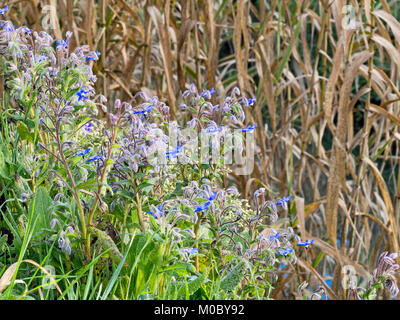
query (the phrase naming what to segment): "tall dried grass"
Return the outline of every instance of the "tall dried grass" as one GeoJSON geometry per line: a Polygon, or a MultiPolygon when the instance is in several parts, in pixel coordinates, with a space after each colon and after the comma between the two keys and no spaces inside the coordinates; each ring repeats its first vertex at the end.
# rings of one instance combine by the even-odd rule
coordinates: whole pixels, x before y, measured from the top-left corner
{"type": "Polygon", "coordinates": [[[257,96],[257,103],[249,116],[257,122],[257,145],[256,166],[251,176],[232,176],[246,198],[260,185],[270,191],[279,190],[280,195],[288,194],[297,195],[287,217],[303,236],[315,239],[315,246],[299,258],[300,264],[288,267],[294,274],[281,280],[274,292],[274,298],[282,298],[282,286],[295,286],[304,280],[317,285],[332,275],[332,287],[327,294],[334,298],[344,298],[347,294],[340,283],[345,265],[352,265],[361,276],[368,276],[374,267],[379,253],[384,250],[399,251],[400,182],[399,155],[400,94],[399,89],[400,55],[400,38],[399,5],[397,1],[375,0],[350,1],[306,0],[279,1],[211,0],[164,1],[156,0],[95,0],[76,1],[70,0],[28,1],[9,1],[10,17],[21,25],[42,29],[46,5],[55,6],[57,18],[52,31],[60,38],[68,29],[74,32],[72,47],[85,44],[101,52],[100,62],[94,66],[98,78],[97,89],[111,99],[117,96],[130,100],[138,90],[162,97],[168,102],[174,115],[178,113],[179,97],[187,84],[194,83],[200,88],[215,88],[222,95],[237,85],[245,95],[257,96]],[[345,28],[346,4],[355,7],[355,18],[361,23],[355,28],[345,28]]]}

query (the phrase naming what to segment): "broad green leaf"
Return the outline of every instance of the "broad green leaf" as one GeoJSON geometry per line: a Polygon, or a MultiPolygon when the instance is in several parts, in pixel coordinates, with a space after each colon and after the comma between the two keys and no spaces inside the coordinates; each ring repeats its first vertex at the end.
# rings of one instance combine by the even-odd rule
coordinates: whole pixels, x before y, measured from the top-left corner
{"type": "Polygon", "coordinates": [[[20,136],[22,140],[25,140],[30,142],[33,143],[34,139],[28,128],[24,122],[19,122],[17,126],[17,131],[20,136]]]}
{"type": "Polygon", "coordinates": [[[110,236],[104,231],[98,229],[94,227],[89,227],[89,232],[96,236],[98,245],[103,251],[109,249],[109,254],[112,260],[116,263],[120,263],[123,256],[114,242],[110,236]]]}
{"type": "Polygon", "coordinates": [[[244,261],[242,261],[237,265],[226,275],[221,279],[220,283],[220,287],[222,290],[229,291],[235,289],[240,282],[242,280],[246,270],[246,265],[244,261]]]}

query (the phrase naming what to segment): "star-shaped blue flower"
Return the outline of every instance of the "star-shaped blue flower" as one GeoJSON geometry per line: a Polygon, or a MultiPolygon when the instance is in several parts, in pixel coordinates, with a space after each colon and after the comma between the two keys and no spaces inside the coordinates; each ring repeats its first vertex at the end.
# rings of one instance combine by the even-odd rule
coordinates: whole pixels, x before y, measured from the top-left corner
{"type": "Polygon", "coordinates": [[[78,101],[85,100],[89,99],[88,98],[87,94],[90,92],[83,89],[80,89],[76,94],[78,97],[78,101]]]}
{"type": "Polygon", "coordinates": [[[7,4],[4,8],[0,9],[0,14],[3,15],[4,15],[7,10],[8,12],[8,6],[7,4]]]}
{"type": "Polygon", "coordinates": [[[169,152],[166,152],[166,157],[167,159],[176,158],[178,153],[179,153],[182,148],[182,145],[177,145],[177,147],[173,150],[169,152]]]}
{"type": "Polygon", "coordinates": [[[281,199],[277,200],[275,204],[278,205],[282,205],[283,203],[287,203],[291,198],[290,194],[289,196],[286,196],[281,199]]]}
{"type": "Polygon", "coordinates": [[[145,109],[133,112],[133,114],[144,114],[150,112],[151,112],[154,107],[154,104],[149,105],[146,109],[145,107],[145,109]]]}
{"type": "Polygon", "coordinates": [[[103,158],[101,157],[103,156],[97,155],[92,157],[91,157],[85,161],[87,162],[85,163],[91,163],[89,162],[95,161],[103,158]]]}
{"type": "Polygon", "coordinates": [[[307,240],[303,242],[299,242],[297,245],[298,246],[302,246],[307,247],[315,241],[312,239],[311,240],[307,240]]]}
{"type": "Polygon", "coordinates": [[[87,154],[89,151],[90,153],[90,150],[92,149],[89,148],[85,149],[86,150],[80,152],[74,155],[77,156],[83,156],[87,154]]]}
{"type": "Polygon", "coordinates": [[[249,132],[253,131],[256,127],[256,123],[255,122],[253,126],[249,125],[247,128],[240,130],[243,132],[249,132]]]}
{"type": "Polygon", "coordinates": [[[293,252],[293,248],[289,247],[288,248],[281,250],[280,250],[278,254],[281,255],[287,256],[289,254],[293,252]]]}

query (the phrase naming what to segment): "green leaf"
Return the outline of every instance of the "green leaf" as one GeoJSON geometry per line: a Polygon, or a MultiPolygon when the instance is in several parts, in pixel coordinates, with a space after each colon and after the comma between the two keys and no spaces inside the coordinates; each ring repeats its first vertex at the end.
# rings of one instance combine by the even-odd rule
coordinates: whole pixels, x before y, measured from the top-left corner
{"type": "Polygon", "coordinates": [[[44,187],[39,187],[36,191],[34,197],[34,201],[31,202],[30,211],[32,208],[32,203],[34,203],[33,212],[33,220],[36,221],[35,230],[34,234],[40,231],[45,228],[48,228],[50,224],[50,221],[48,209],[52,204],[52,200],[49,195],[47,189],[44,187]]]}
{"type": "Polygon", "coordinates": [[[27,126],[24,122],[19,122],[17,126],[17,131],[20,136],[22,140],[26,140],[32,143],[33,143],[34,139],[27,126]]]}
{"type": "Polygon", "coordinates": [[[244,261],[242,261],[237,265],[226,275],[221,279],[220,283],[220,287],[222,290],[229,291],[235,289],[240,282],[242,280],[246,270],[246,265],[244,261]]]}
{"type": "Polygon", "coordinates": [[[186,290],[187,288],[189,296],[194,294],[201,286],[204,283],[206,275],[205,273],[204,273],[199,276],[194,276],[190,277],[191,279],[187,281],[187,286],[186,288],[186,284],[181,285],[181,286],[178,292],[178,298],[182,298],[185,297],[186,290]]]}
{"type": "Polygon", "coordinates": [[[75,94],[80,90],[79,86],[78,88],[70,90],[66,95],[65,100],[68,100],[75,94]]]}
{"type": "Polygon", "coordinates": [[[104,251],[108,249],[110,249],[109,254],[113,261],[117,263],[120,263],[123,257],[123,256],[114,242],[110,236],[104,231],[98,229],[94,227],[89,227],[89,231],[96,236],[97,236],[97,242],[100,248],[104,251]]]}
{"type": "Polygon", "coordinates": [[[369,290],[366,296],[366,300],[375,300],[376,296],[377,296],[376,291],[376,289],[375,288],[371,288],[373,289],[369,290]]]}
{"type": "Polygon", "coordinates": [[[195,272],[196,270],[192,263],[185,262],[177,262],[172,265],[163,267],[160,269],[160,273],[164,273],[162,272],[169,273],[174,273],[178,275],[178,276],[182,276],[186,274],[190,274],[195,272]]]}
{"type": "Polygon", "coordinates": [[[155,296],[151,294],[143,294],[139,295],[137,300],[155,300],[155,296]]]}
{"type": "Polygon", "coordinates": [[[143,193],[149,193],[153,187],[153,184],[151,183],[145,182],[141,184],[137,187],[143,191],[143,193]]]}
{"type": "Polygon", "coordinates": [[[139,173],[135,173],[133,177],[136,179],[140,179],[144,177],[145,177],[146,174],[141,172],[137,172],[139,173]]]}
{"type": "Polygon", "coordinates": [[[295,27],[294,34],[292,40],[289,45],[290,46],[287,46],[280,64],[278,67],[274,80],[277,84],[283,72],[284,68],[288,61],[294,45],[298,37],[300,30],[301,23],[298,21],[295,27]]]}
{"type": "Polygon", "coordinates": [[[8,170],[6,162],[6,159],[1,149],[0,152],[0,176],[1,176],[6,179],[9,180],[8,174],[8,170]]]}
{"type": "Polygon", "coordinates": [[[80,189],[89,190],[95,187],[97,183],[97,180],[94,178],[92,178],[87,181],[80,183],[75,187],[78,189],[80,189]]]}

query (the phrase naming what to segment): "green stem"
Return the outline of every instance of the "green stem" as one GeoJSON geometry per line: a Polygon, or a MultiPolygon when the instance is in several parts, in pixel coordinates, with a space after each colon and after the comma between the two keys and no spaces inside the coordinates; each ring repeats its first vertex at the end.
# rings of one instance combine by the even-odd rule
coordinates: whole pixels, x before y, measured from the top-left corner
{"type": "Polygon", "coordinates": [[[142,209],[141,204],[141,199],[138,192],[136,192],[137,210],[137,214],[139,223],[143,230],[143,232],[146,228],[143,217],[142,209]]]}
{"type": "MultiPolygon", "coordinates": [[[[200,225],[202,216],[201,217],[201,212],[198,212],[197,215],[198,219],[194,227],[195,241],[194,249],[195,248],[199,248],[198,240],[199,236],[198,237],[199,229],[200,225]]],[[[199,270],[199,258],[197,254],[195,257],[195,266],[197,273],[199,270]]]]}
{"type": "MultiPolygon", "coordinates": [[[[86,224],[83,207],[80,199],[78,190],[76,189],[76,185],[73,176],[69,167],[66,161],[63,151],[60,139],[59,128],[58,124],[56,127],[56,137],[58,149],[61,157],[61,161],[63,164],[72,185],[72,192],[74,197],[77,204],[81,222],[83,239],[87,239],[87,231],[86,224]]],[[[89,258],[90,252],[91,251],[86,250],[87,257],[89,258]]]]}
{"type": "MultiPolygon", "coordinates": [[[[119,124],[121,119],[121,117],[119,117],[116,125],[113,131],[113,135],[112,138],[108,152],[107,160],[105,162],[100,180],[100,182],[98,186],[98,190],[97,192],[100,198],[103,189],[104,183],[106,176],[107,170],[110,163],[113,146],[115,142],[119,124]]],[[[94,201],[93,205],[89,213],[88,220],[88,226],[92,225],[93,220],[95,211],[97,207],[99,200],[97,196],[94,201]]],[[[89,234],[86,239],[86,251],[88,255],[88,259],[90,256],[90,234],[89,234]]]]}

